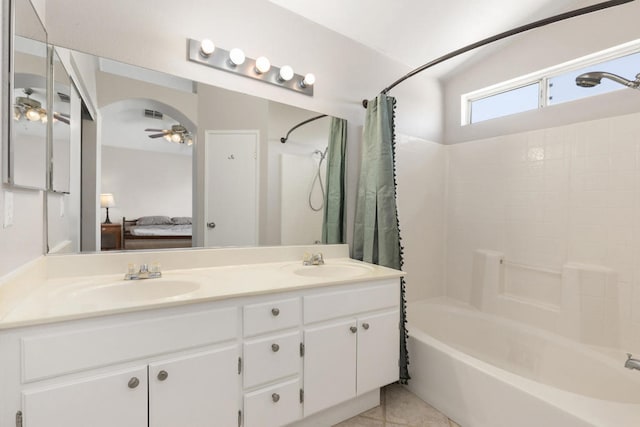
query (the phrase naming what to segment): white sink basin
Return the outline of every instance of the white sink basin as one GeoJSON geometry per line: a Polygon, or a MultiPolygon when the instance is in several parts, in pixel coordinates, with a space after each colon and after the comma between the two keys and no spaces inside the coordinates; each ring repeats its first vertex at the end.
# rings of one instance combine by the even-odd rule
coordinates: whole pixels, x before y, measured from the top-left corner
{"type": "Polygon", "coordinates": [[[191,293],[199,289],[200,285],[198,283],[184,280],[175,280],[160,278],[158,279],[132,280],[124,280],[93,286],[82,287],[69,293],[69,297],[86,301],[117,301],[136,302],[171,298],[191,293]]]}
{"type": "Polygon", "coordinates": [[[368,265],[340,263],[337,264],[327,263],[322,265],[300,266],[292,271],[297,275],[306,277],[329,278],[352,278],[368,274],[374,269],[368,265]]]}

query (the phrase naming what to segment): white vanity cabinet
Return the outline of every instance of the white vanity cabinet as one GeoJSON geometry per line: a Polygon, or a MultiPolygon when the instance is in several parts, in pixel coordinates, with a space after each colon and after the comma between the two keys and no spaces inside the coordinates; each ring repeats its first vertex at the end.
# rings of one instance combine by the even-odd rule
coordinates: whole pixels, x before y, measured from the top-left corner
{"type": "Polygon", "coordinates": [[[304,297],[304,338],[305,346],[304,369],[304,413],[305,417],[397,380],[399,372],[399,290],[397,281],[390,281],[355,290],[330,292],[304,297]]]}
{"type": "MultiPolygon", "coordinates": [[[[180,426],[203,427],[212,425],[212,419],[224,426],[236,426],[241,408],[239,362],[241,354],[239,312],[236,306],[198,305],[118,315],[32,327],[5,333],[0,341],[0,359],[9,394],[0,396],[20,404],[21,412],[13,425],[24,427],[171,427],[180,426]],[[10,373],[5,364],[11,364],[15,367],[10,373]]],[[[6,416],[0,425],[5,425],[6,416]]]]}
{"type": "Polygon", "coordinates": [[[262,427],[331,425],[344,418],[346,404],[352,415],[378,403],[376,389],[398,379],[400,291],[397,277],[369,282],[365,281],[280,291],[144,310],[0,330],[0,426],[35,427],[190,427],[221,426],[262,427]]]}

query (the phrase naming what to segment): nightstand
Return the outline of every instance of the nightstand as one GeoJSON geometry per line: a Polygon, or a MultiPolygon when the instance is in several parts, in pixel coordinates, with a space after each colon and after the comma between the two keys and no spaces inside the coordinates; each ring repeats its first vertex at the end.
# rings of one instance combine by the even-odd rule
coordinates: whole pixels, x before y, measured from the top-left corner
{"type": "Polygon", "coordinates": [[[101,250],[118,250],[122,249],[122,228],[121,224],[111,223],[112,224],[107,224],[101,223],[101,250]]]}

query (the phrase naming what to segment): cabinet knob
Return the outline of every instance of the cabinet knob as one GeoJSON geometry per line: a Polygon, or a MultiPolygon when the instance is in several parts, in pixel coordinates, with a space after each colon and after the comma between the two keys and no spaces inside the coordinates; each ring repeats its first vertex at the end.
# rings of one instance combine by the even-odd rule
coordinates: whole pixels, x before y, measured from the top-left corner
{"type": "Polygon", "coordinates": [[[280,314],[280,310],[277,308],[272,308],[271,312],[273,316],[278,316],[280,314]]]}
{"type": "Polygon", "coordinates": [[[133,377],[129,380],[128,385],[128,387],[131,389],[135,389],[139,384],[140,382],[138,378],[137,377],[133,377]]]}
{"type": "Polygon", "coordinates": [[[276,343],[275,343],[271,345],[271,348],[273,352],[278,352],[280,348],[278,344],[276,343]]]}
{"type": "Polygon", "coordinates": [[[357,332],[357,328],[356,326],[352,326],[351,325],[350,330],[352,333],[356,333],[357,332]]]}
{"type": "Polygon", "coordinates": [[[365,322],[365,323],[362,324],[362,327],[366,330],[368,330],[370,326],[369,324],[365,322]]]}
{"type": "Polygon", "coordinates": [[[278,402],[280,399],[280,395],[278,393],[274,393],[273,392],[272,397],[273,402],[278,402]]]}
{"type": "Polygon", "coordinates": [[[161,370],[158,374],[157,376],[158,380],[163,381],[167,379],[168,378],[168,374],[167,371],[163,370],[161,370]]]}

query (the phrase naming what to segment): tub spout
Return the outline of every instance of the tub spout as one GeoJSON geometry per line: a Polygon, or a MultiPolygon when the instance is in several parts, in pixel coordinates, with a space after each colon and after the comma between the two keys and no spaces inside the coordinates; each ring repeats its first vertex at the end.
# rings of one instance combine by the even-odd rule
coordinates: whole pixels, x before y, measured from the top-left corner
{"type": "Polygon", "coordinates": [[[633,369],[640,370],[640,360],[632,358],[632,354],[631,353],[627,353],[628,358],[627,359],[624,366],[629,369],[633,369]]]}

